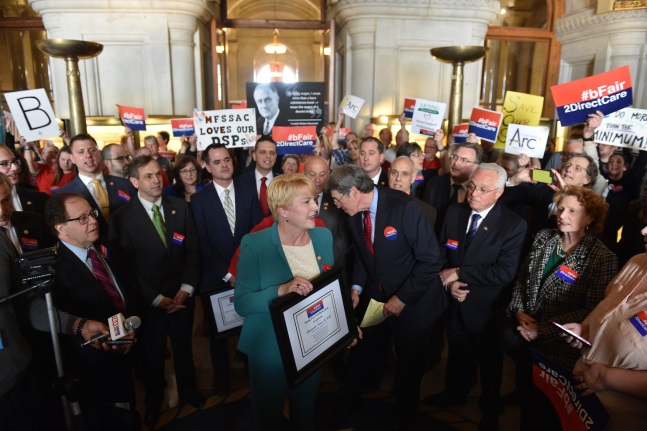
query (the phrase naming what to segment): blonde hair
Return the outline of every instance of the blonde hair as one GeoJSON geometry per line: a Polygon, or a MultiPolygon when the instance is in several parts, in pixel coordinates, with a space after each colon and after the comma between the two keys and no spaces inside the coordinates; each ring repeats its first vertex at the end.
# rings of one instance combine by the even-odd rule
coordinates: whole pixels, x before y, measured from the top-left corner
{"type": "Polygon", "coordinates": [[[285,208],[289,207],[296,196],[302,191],[307,190],[313,196],[317,195],[316,186],[312,181],[304,175],[299,173],[294,174],[280,175],[272,179],[268,188],[267,193],[268,204],[273,216],[275,220],[279,220],[278,207],[285,208]]]}

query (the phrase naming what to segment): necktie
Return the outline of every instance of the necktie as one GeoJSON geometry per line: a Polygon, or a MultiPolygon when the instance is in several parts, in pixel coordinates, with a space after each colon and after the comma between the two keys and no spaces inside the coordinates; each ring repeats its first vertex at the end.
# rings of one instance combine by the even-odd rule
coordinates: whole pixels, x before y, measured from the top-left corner
{"type": "Polygon", "coordinates": [[[453,184],[452,187],[452,194],[450,198],[450,202],[453,203],[459,203],[459,197],[460,191],[462,188],[462,186],[457,184],[453,184]]]}
{"type": "Polygon", "coordinates": [[[374,251],[372,237],[372,224],[371,220],[370,215],[371,214],[369,210],[364,210],[363,215],[364,239],[368,248],[370,252],[374,255],[374,251]]]}
{"type": "Polygon", "coordinates": [[[116,288],[111,278],[107,269],[93,248],[89,248],[88,253],[91,263],[93,272],[102,285],[105,291],[108,295],[118,311],[123,313],[126,311],[124,302],[116,288]]]}
{"type": "Polygon", "coordinates": [[[232,234],[233,235],[235,231],[235,209],[232,201],[230,197],[230,190],[225,189],[225,203],[224,207],[227,218],[232,234]]]}
{"type": "Polygon", "coordinates": [[[267,177],[262,177],[261,179],[261,183],[259,197],[261,207],[262,211],[264,217],[269,215],[269,207],[267,199],[267,177]]]}
{"type": "Polygon", "coordinates": [[[106,221],[108,220],[109,212],[109,201],[108,196],[106,191],[102,185],[99,179],[93,179],[91,182],[95,187],[99,200],[100,208],[101,206],[101,211],[106,221]]]}
{"type": "Polygon", "coordinates": [[[472,221],[470,226],[470,230],[467,232],[465,240],[465,248],[467,248],[471,242],[476,233],[478,227],[478,223],[481,218],[481,216],[480,215],[475,213],[472,217],[472,221]]]}
{"type": "Polygon", "coordinates": [[[167,246],[166,233],[166,229],[161,215],[159,211],[159,207],[154,203],[152,207],[153,217],[153,223],[165,246],[167,246]]]}
{"type": "Polygon", "coordinates": [[[263,132],[263,135],[269,135],[270,131],[270,125],[269,120],[265,120],[263,132]]]}

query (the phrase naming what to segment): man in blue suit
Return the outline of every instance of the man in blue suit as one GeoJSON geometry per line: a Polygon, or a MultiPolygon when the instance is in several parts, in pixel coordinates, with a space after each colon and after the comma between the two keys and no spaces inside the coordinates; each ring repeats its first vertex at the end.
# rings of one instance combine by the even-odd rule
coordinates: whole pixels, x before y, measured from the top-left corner
{"type": "MultiPolygon", "coordinates": [[[[231,180],[234,170],[232,157],[224,144],[212,144],[205,149],[202,157],[206,164],[206,168],[213,178],[213,183],[194,195],[191,200],[191,205],[199,240],[201,268],[198,288],[201,294],[227,288],[231,289],[235,283],[235,278],[228,271],[231,259],[239,245],[241,240],[262,218],[260,205],[253,185],[237,180],[231,180]]],[[[226,339],[217,339],[212,335],[210,339],[210,349],[216,389],[228,389],[229,366],[226,339]]]]}
{"type": "Polygon", "coordinates": [[[72,138],[69,145],[72,153],[72,161],[78,169],[78,175],[73,181],[60,188],[57,192],[73,192],[81,194],[90,204],[94,208],[99,210],[98,220],[99,224],[100,236],[106,237],[108,233],[108,217],[110,213],[130,201],[131,197],[135,195],[136,191],[130,182],[125,179],[103,174],[102,170],[103,162],[96,140],[88,134],[78,134],[72,138]]]}

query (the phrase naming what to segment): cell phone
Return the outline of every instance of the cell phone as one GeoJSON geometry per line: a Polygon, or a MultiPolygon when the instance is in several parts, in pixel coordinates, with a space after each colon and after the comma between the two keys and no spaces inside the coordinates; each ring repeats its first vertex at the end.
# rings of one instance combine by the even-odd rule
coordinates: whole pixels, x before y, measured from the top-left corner
{"type": "Polygon", "coordinates": [[[549,184],[553,183],[551,172],[547,170],[534,169],[533,171],[532,169],[532,180],[538,182],[549,184]]]}
{"type": "Polygon", "coordinates": [[[105,342],[109,345],[120,345],[133,344],[137,341],[133,339],[121,339],[119,340],[110,340],[105,342]]]}
{"type": "Polygon", "coordinates": [[[593,346],[592,345],[589,341],[578,335],[556,322],[552,321],[551,323],[558,328],[563,332],[573,337],[589,347],[593,346]]]}

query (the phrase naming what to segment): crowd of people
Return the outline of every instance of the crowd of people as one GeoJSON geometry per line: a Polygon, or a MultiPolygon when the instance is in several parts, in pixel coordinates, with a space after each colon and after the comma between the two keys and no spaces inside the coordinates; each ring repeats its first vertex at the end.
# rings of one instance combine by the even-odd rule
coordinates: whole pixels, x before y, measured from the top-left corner
{"type": "MultiPolygon", "coordinates": [[[[57,246],[57,260],[52,292],[61,317],[61,330],[87,339],[106,330],[102,323],[115,314],[142,316],[134,346],[109,346],[98,341],[83,349],[73,335],[63,337],[62,345],[68,373],[79,379],[80,401],[92,429],[141,429],[141,423],[154,428],[163,406],[165,352],[169,338],[180,403],[203,408],[203,394],[198,393],[192,349],[196,297],[206,302],[213,292],[234,288],[235,310],[244,320],[237,353],[244,356],[249,374],[255,430],[313,429],[319,372],[292,389],[287,381],[269,310],[269,303],[288,294],[309,295],[317,275],[341,264],[350,279],[349,297],[359,323],[372,299],[383,304],[384,322],[361,329],[347,352],[332,361],[344,388],[337,407],[329,415],[330,426],[355,426],[363,392],[377,386],[384,376],[392,346],[396,356],[393,393],[397,401],[394,429],[415,429],[420,401],[437,408],[465,404],[469,391],[480,382],[481,430],[496,430],[507,401],[500,394],[504,354],[513,356],[517,390],[522,430],[560,430],[559,418],[545,397],[533,387],[531,351],[536,351],[574,372],[584,393],[597,393],[611,415],[608,429],[637,429],[647,410],[645,340],[632,318],[645,324],[645,244],[640,238],[647,233],[647,197],[644,192],[647,153],[596,144],[593,136],[603,117],[598,111],[582,126],[573,128],[561,154],[548,152],[542,160],[508,154],[471,134],[464,143],[438,130],[422,144],[410,141],[403,113],[395,138],[388,127],[378,132],[373,124],[339,138],[345,115],[322,128],[312,155],[278,155],[272,136],[260,135],[253,148],[233,149],[215,143],[198,152],[196,137],[182,138],[181,149],[172,162],[166,158],[169,134],[144,137],[142,148],[135,148],[133,133],[128,128],[122,142],[99,147],[92,135],[73,135],[61,149],[16,139],[13,147],[0,143],[0,240],[3,296],[21,287],[11,261],[27,252],[57,246]],[[443,351],[445,337],[448,346],[444,390],[434,394],[420,394],[421,383],[430,361],[443,351]],[[594,342],[591,349],[553,327],[555,320],[594,342]],[[142,378],[145,390],[144,408],[135,405],[133,375],[142,378]],[[533,181],[533,169],[550,169],[551,184],[533,181]],[[282,414],[285,400],[289,403],[289,419],[282,414]],[[634,428],[618,418],[633,417],[634,428]]],[[[17,323],[43,329],[42,301],[33,298],[0,305],[0,362],[0,410],[12,429],[40,429],[8,411],[45,381],[42,358],[30,357],[27,345],[35,336],[17,323]],[[24,304],[36,311],[23,315],[18,312],[24,304]]],[[[230,356],[226,337],[207,327],[215,390],[230,390],[230,356]]]]}

